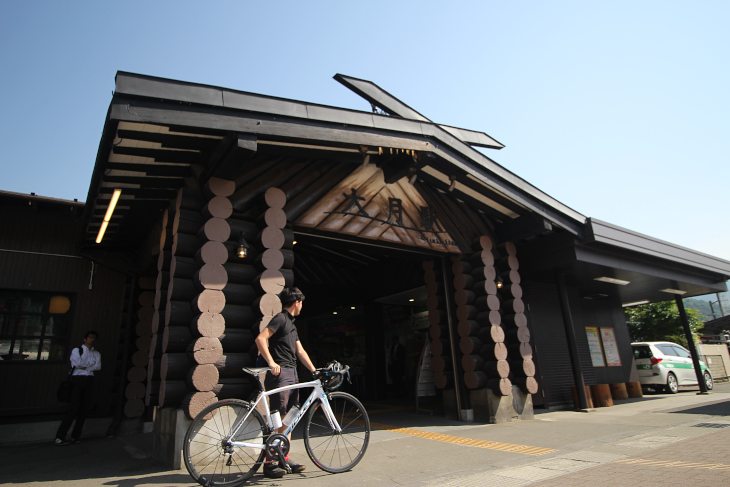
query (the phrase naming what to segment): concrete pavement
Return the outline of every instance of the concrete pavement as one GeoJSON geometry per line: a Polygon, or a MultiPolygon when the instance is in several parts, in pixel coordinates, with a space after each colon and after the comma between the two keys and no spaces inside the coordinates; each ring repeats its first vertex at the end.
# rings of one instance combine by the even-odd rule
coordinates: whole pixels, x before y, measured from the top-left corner
{"type": "MultiPolygon", "coordinates": [[[[714,393],[706,396],[696,394],[696,389],[683,389],[678,395],[650,394],[641,399],[617,401],[615,407],[598,409],[589,413],[569,411],[536,412],[535,420],[495,425],[458,422],[439,417],[413,414],[411,409],[395,408],[390,405],[367,404],[372,422],[385,429],[373,430],[368,450],[362,461],[350,472],[334,475],[320,471],[307,458],[301,438],[294,437],[291,457],[307,466],[307,471],[275,480],[265,478],[259,471],[247,485],[320,487],[363,486],[465,487],[482,486],[520,487],[525,486],[567,486],[690,485],[694,487],[728,485],[730,474],[730,384],[717,384],[714,393]]],[[[23,486],[184,486],[196,485],[185,471],[165,471],[151,458],[152,436],[148,433],[88,439],[79,445],[57,447],[47,442],[40,444],[4,445],[0,447],[0,484],[23,486]]]]}

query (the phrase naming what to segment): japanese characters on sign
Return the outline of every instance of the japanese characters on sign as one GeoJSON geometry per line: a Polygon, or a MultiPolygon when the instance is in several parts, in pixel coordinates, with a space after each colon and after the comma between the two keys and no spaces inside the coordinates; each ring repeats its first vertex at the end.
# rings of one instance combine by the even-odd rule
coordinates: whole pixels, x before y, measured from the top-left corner
{"type": "Polygon", "coordinates": [[[443,239],[438,236],[447,232],[439,224],[437,214],[433,209],[423,206],[420,207],[420,227],[416,228],[405,225],[403,219],[403,204],[401,199],[390,197],[388,199],[389,205],[387,217],[384,219],[378,218],[367,213],[361,202],[365,201],[364,197],[358,195],[356,189],[352,188],[350,194],[342,193],[347,203],[343,209],[339,211],[331,211],[325,213],[332,214],[338,214],[361,217],[380,222],[383,225],[387,224],[407,230],[411,230],[419,232],[421,240],[446,245],[455,245],[454,241],[450,239],[443,239]],[[429,237],[425,234],[433,234],[429,237]]]}

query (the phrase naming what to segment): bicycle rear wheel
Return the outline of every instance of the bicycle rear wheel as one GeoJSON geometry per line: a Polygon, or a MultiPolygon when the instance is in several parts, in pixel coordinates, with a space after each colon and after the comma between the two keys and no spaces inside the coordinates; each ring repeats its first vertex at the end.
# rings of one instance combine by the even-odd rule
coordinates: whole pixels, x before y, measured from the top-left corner
{"type": "Polygon", "coordinates": [[[348,471],[361,460],[368,446],[370,430],[370,422],[366,411],[362,404],[352,395],[342,392],[333,392],[328,395],[329,404],[342,431],[338,433],[333,430],[324,413],[321,402],[317,402],[309,411],[305,422],[304,439],[305,448],[310,458],[318,468],[331,473],[338,473],[348,471]]]}
{"type": "Polygon", "coordinates": [[[194,419],[185,436],[183,455],[186,468],[192,477],[203,486],[224,486],[233,487],[241,484],[252,476],[263,462],[266,426],[259,412],[254,410],[236,432],[235,438],[231,438],[232,431],[241,423],[251,407],[249,403],[238,400],[224,400],[207,407],[194,419]],[[262,448],[247,448],[229,445],[228,441],[242,441],[259,444],[262,448]]]}

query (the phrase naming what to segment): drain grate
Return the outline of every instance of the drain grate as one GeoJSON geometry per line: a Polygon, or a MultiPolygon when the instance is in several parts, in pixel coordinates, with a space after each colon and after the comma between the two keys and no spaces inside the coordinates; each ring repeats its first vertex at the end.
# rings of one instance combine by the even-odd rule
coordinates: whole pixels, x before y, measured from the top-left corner
{"type": "Polygon", "coordinates": [[[730,427],[730,423],[700,423],[692,426],[694,427],[715,428],[723,428],[730,427]]]}

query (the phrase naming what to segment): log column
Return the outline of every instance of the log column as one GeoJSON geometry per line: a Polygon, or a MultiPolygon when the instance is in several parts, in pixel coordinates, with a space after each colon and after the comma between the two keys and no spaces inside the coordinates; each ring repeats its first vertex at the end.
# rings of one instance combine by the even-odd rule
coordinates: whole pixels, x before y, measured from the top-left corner
{"type": "Polygon", "coordinates": [[[132,418],[143,416],[145,409],[145,400],[148,358],[152,334],[151,331],[152,319],[154,312],[154,304],[155,292],[150,279],[139,279],[138,284],[139,291],[136,297],[131,295],[130,299],[136,299],[139,306],[137,312],[137,323],[135,329],[136,338],[134,344],[135,351],[131,357],[131,364],[126,373],[127,385],[125,389],[124,413],[126,417],[132,418]]]}
{"type": "MultiPolygon", "coordinates": [[[[293,285],[293,275],[291,268],[283,270],[284,262],[284,250],[290,250],[293,244],[293,234],[290,229],[285,229],[287,219],[283,209],[286,203],[286,195],[281,189],[272,187],[266,190],[264,194],[265,210],[259,220],[264,226],[256,238],[256,242],[262,252],[257,259],[257,266],[263,271],[254,278],[255,290],[259,295],[256,300],[257,310],[261,317],[257,328],[253,330],[256,335],[265,328],[274,316],[282,310],[282,305],[278,295],[286,285],[293,285]]],[[[290,262],[293,264],[293,251],[290,262]]]]}
{"type": "Polygon", "coordinates": [[[212,177],[203,189],[201,195],[204,206],[196,213],[180,213],[186,219],[181,221],[180,228],[195,233],[196,240],[186,237],[185,255],[180,254],[180,272],[176,274],[175,286],[184,283],[187,293],[175,293],[180,302],[178,313],[172,314],[169,328],[165,337],[166,353],[163,359],[165,398],[181,407],[187,416],[192,419],[204,408],[218,399],[213,391],[219,380],[218,370],[214,364],[222,357],[223,349],[220,338],[225,333],[226,323],[222,312],[228,302],[224,290],[228,285],[228,274],[223,266],[228,261],[228,251],[225,246],[231,235],[231,229],[226,219],[232,215],[232,206],[228,197],[234,192],[235,184],[231,181],[212,177]]]}
{"type": "Polygon", "coordinates": [[[451,342],[447,322],[445,299],[441,291],[443,278],[440,265],[433,260],[423,261],[424,276],[427,292],[427,304],[429,316],[432,357],[432,366],[434,373],[434,383],[437,388],[442,389],[453,387],[453,368],[451,358],[451,342]]]}
{"type": "Polygon", "coordinates": [[[499,292],[502,299],[501,309],[506,336],[505,340],[508,346],[513,382],[525,393],[535,394],[538,390],[538,384],[534,376],[536,369],[534,364],[530,342],[530,334],[525,313],[525,305],[522,299],[522,292],[516,246],[511,242],[506,242],[499,246],[500,258],[497,263],[500,273],[501,286],[499,292]]]}
{"type": "Polygon", "coordinates": [[[150,345],[148,351],[147,377],[144,400],[146,406],[158,406],[160,376],[160,360],[162,353],[162,340],[166,316],[166,310],[170,280],[170,271],[174,270],[173,255],[174,239],[172,229],[174,217],[170,219],[170,215],[175,213],[178,205],[179,194],[163,214],[159,227],[159,235],[153,239],[152,254],[157,256],[155,287],[151,325],[150,345]]]}
{"type": "Polygon", "coordinates": [[[507,348],[504,342],[505,334],[502,327],[501,302],[496,283],[496,270],[494,265],[493,240],[487,236],[481,236],[471,245],[475,253],[471,258],[472,266],[471,276],[474,280],[473,291],[475,298],[474,303],[477,313],[474,324],[468,326],[469,332],[473,334],[463,341],[462,351],[472,345],[469,357],[462,360],[465,366],[473,363],[474,371],[470,374],[465,373],[465,382],[470,389],[488,388],[501,397],[511,395],[510,367],[507,358],[507,348]]]}

